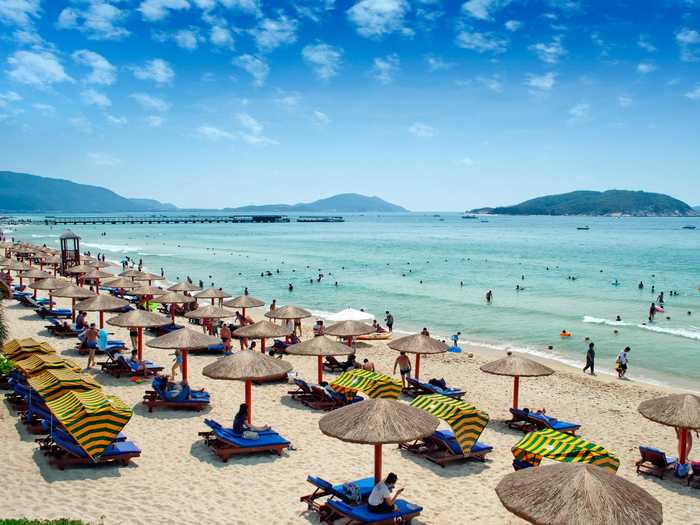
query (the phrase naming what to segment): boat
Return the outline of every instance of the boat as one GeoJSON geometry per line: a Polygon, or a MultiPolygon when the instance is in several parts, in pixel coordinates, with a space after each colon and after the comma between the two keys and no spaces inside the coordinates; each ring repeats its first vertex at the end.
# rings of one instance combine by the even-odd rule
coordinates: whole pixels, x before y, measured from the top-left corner
{"type": "Polygon", "coordinates": [[[477,216],[475,215],[470,214],[466,214],[462,216],[462,219],[477,219],[477,216]]]}
{"type": "Polygon", "coordinates": [[[696,228],[696,226],[692,225],[685,225],[687,226],[683,226],[682,229],[691,230],[695,230],[696,228]]]}
{"type": "Polygon", "coordinates": [[[590,228],[589,226],[584,226],[582,227],[577,227],[577,230],[587,231],[591,229],[590,228]]]}
{"type": "Polygon", "coordinates": [[[381,340],[388,340],[392,338],[392,333],[387,331],[388,332],[377,332],[369,334],[358,336],[354,339],[366,341],[381,340]]]}

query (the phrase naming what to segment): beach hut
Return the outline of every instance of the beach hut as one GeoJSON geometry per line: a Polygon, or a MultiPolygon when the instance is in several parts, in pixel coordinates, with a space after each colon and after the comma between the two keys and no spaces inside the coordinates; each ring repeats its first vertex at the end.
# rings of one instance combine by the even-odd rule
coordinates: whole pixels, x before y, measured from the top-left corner
{"type": "Polygon", "coordinates": [[[266,344],[266,339],[273,337],[284,337],[289,336],[292,332],[292,330],[283,326],[277,325],[267,320],[263,320],[250,325],[244,326],[237,329],[233,332],[234,336],[241,338],[259,339],[261,342],[261,352],[265,354],[266,344]]]}
{"type": "MultiPolygon", "coordinates": [[[[215,320],[235,317],[236,312],[232,310],[211,304],[186,313],[185,317],[189,319],[207,320],[211,321],[215,320]]],[[[209,325],[209,333],[212,334],[211,322],[209,325]]]]}
{"type": "Polygon", "coordinates": [[[318,336],[303,342],[288,346],[285,351],[290,355],[317,356],[317,380],[320,385],[323,379],[323,358],[326,356],[348,355],[354,353],[354,350],[346,345],[336,341],[326,336],[318,336]]]}
{"type": "Polygon", "coordinates": [[[99,312],[99,327],[104,328],[104,313],[121,309],[129,305],[128,301],[109,295],[98,295],[91,298],[80,302],[76,306],[79,311],[94,312],[99,312]]]}
{"type": "Polygon", "coordinates": [[[46,402],[53,400],[60,397],[68,391],[75,391],[82,392],[95,389],[101,389],[101,385],[91,376],[63,368],[49,369],[28,378],[27,382],[36,393],[46,402]]]}
{"type": "Polygon", "coordinates": [[[73,284],[53,291],[52,294],[54,297],[71,298],[71,317],[73,322],[75,322],[76,316],[76,300],[78,299],[82,300],[91,298],[96,296],[96,294],[88,289],[73,284]]]}
{"type": "Polygon", "coordinates": [[[188,381],[188,351],[199,349],[206,349],[210,346],[220,344],[220,339],[200,332],[196,332],[188,328],[183,328],[173,331],[165,335],[152,339],[145,344],[152,348],[180,350],[182,354],[182,375],[184,383],[188,381]]]}
{"type": "Polygon", "coordinates": [[[24,376],[29,377],[49,369],[66,369],[75,372],[80,372],[82,369],[79,364],[72,360],[61,357],[55,354],[42,354],[36,353],[18,361],[14,361],[15,368],[24,376]]]}
{"type": "Polygon", "coordinates": [[[373,372],[361,369],[353,369],[340,374],[332,384],[333,389],[341,393],[361,391],[372,398],[398,399],[402,389],[400,381],[396,380],[389,376],[377,372],[373,372]]]}
{"type": "Polygon", "coordinates": [[[387,346],[392,349],[401,352],[415,354],[415,365],[414,376],[416,380],[419,380],[420,374],[420,361],[421,355],[426,355],[444,353],[448,350],[448,346],[444,343],[426,335],[418,334],[403,337],[390,342],[387,346]]]}
{"type": "Polygon", "coordinates": [[[328,326],[324,330],[324,334],[339,337],[346,339],[347,345],[352,347],[352,342],[354,337],[368,334],[376,332],[376,328],[361,321],[341,321],[328,326]]]}
{"type": "Polygon", "coordinates": [[[175,305],[191,303],[196,301],[196,299],[190,295],[186,295],[182,292],[178,291],[169,291],[171,292],[155,297],[152,302],[170,305],[172,324],[175,325],[175,305]]]}
{"type": "Polygon", "coordinates": [[[326,320],[332,322],[350,321],[369,322],[375,321],[375,316],[365,311],[351,308],[347,308],[332,314],[325,317],[326,320]]]}
{"type": "Polygon", "coordinates": [[[147,328],[164,326],[170,323],[170,319],[166,316],[156,313],[140,310],[133,310],[106,320],[108,325],[130,328],[136,328],[138,335],[137,353],[139,362],[143,360],[143,329],[147,328]]]}
{"type": "Polygon", "coordinates": [[[506,357],[481,366],[479,370],[493,375],[510,376],[514,378],[513,404],[514,409],[518,409],[519,393],[519,385],[520,377],[538,377],[547,376],[553,374],[554,370],[531,359],[508,352],[506,357]]]}
{"type": "Polygon", "coordinates": [[[215,299],[218,299],[220,306],[223,300],[224,299],[232,297],[229,293],[217,288],[210,287],[200,292],[195,294],[195,299],[210,299],[213,306],[215,303],[215,299]]]}
{"type": "Polygon", "coordinates": [[[498,484],[495,490],[499,499],[507,510],[530,523],[540,525],[660,525],[663,521],[662,504],[644,489],[604,468],[583,464],[552,464],[536,468],[525,469],[506,475],[498,484]]]}
{"type": "Polygon", "coordinates": [[[261,307],[265,305],[265,302],[260,299],[254,297],[246,294],[244,294],[223,303],[223,306],[234,308],[241,308],[244,319],[246,318],[246,308],[252,308],[261,307]]]}
{"type": "Polygon", "coordinates": [[[348,405],[330,412],[319,420],[319,428],[323,434],[347,442],[374,445],[374,479],[376,484],[382,477],[382,445],[387,444],[398,444],[416,440],[431,435],[439,425],[439,419],[424,411],[392,399],[371,399],[348,405]]]}
{"type": "Polygon", "coordinates": [[[231,355],[220,358],[205,367],[202,372],[204,376],[219,380],[236,380],[245,382],[245,402],[247,406],[248,423],[252,425],[252,381],[267,381],[284,377],[294,368],[291,364],[283,360],[274,358],[260,353],[245,350],[231,355]]]}
{"type": "Polygon", "coordinates": [[[529,463],[534,466],[538,466],[543,458],[566,463],[586,463],[616,471],[619,466],[619,459],[603,447],[578,437],[552,430],[547,429],[539,431],[528,433],[512,447],[511,451],[517,462],[529,463]]]}

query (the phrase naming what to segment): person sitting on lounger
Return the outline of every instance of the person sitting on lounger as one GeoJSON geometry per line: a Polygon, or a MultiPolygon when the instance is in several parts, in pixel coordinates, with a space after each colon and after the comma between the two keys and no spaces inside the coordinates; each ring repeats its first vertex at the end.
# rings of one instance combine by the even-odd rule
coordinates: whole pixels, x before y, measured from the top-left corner
{"type": "Polygon", "coordinates": [[[76,330],[83,331],[87,329],[88,328],[87,319],[87,313],[83,311],[81,311],[78,315],[75,322],[76,330]]]}
{"type": "Polygon", "coordinates": [[[340,368],[344,371],[346,371],[353,368],[356,368],[358,365],[356,361],[356,357],[355,354],[352,354],[348,355],[345,362],[341,363],[340,364],[340,368]]]}
{"type": "Polygon", "coordinates": [[[373,363],[371,362],[366,358],[365,358],[361,367],[363,369],[368,371],[373,372],[375,371],[375,367],[373,363]]]}
{"type": "Polygon", "coordinates": [[[270,426],[256,426],[248,424],[248,409],[247,404],[243,403],[240,406],[238,411],[233,420],[233,429],[234,433],[245,437],[243,433],[250,432],[259,432],[269,430],[270,426]]]}
{"type": "Polygon", "coordinates": [[[396,500],[403,491],[403,488],[397,490],[392,498],[391,494],[398,479],[396,474],[392,472],[387,475],[386,479],[377,483],[374,487],[368,499],[368,510],[373,513],[378,514],[386,514],[394,512],[396,500]]]}

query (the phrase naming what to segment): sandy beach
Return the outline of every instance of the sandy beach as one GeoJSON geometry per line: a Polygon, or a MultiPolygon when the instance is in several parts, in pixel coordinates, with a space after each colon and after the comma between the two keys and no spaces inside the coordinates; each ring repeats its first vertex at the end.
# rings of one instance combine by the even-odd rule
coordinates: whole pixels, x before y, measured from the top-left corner
{"type": "MultiPolygon", "coordinates": [[[[190,385],[205,388],[212,394],[211,409],[201,412],[158,410],[149,414],[140,403],[149,382],[139,384],[91,370],[108,394],[117,395],[134,409],[134,415],[124,431],[143,451],[129,467],[69,468],[62,472],[49,466],[30,435],[4,402],[0,405],[0,441],[5,480],[0,492],[4,504],[0,517],[75,518],[92,523],[118,524],[175,523],[239,524],[260,523],[294,524],[319,523],[316,516],[307,514],[299,497],[312,491],[306,475],[319,475],[335,483],[372,475],[372,447],[345,443],[322,435],[317,426],[322,413],[304,407],[287,396],[288,384],[253,386],[253,422],[270,424],[295,447],[281,456],[257,456],[220,462],[196,434],[207,429],[202,422],[206,416],[228,424],[244,397],[243,383],[211,380],[203,377],[200,370],[217,357],[210,355],[190,356],[190,385]]],[[[443,468],[387,445],[384,450],[384,472],[397,472],[405,499],[425,507],[415,524],[461,523],[467,515],[475,523],[523,523],[503,508],[493,489],[501,478],[512,470],[510,449],[523,435],[505,426],[512,397],[512,379],[481,373],[479,366],[504,354],[481,348],[463,346],[463,353],[424,357],[421,364],[422,378],[444,377],[448,383],[466,389],[465,399],[488,413],[492,419],[479,440],[495,447],[485,463],[472,462],[456,464],[443,468]]],[[[618,474],[640,485],[662,503],[665,524],[698,523],[699,492],[667,475],[664,481],[636,475],[634,463],[639,458],[638,445],[646,444],[676,455],[675,431],[645,419],[636,411],[639,402],[669,392],[665,389],[601,375],[594,378],[561,364],[547,363],[557,370],[553,376],[521,380],[520,406],[546,409],[548,414],[581,424],[580,436],[607,448],[621,459],[618,474]]],[[[45,321],[14,300],[3,301],[10,338],[34,337],[49,342],[59,353],[84,365],[87,361],[74,350],[75,339],[55,339],[44,329],[45,321]]],[[[358,345],[358,360],[369,357],[380,372],[390,373],[397,354],[380,342],[358,345]]],[[[315,359],[287,356],[301,378],[315,379],[315,359]]],[[[169,370],[173,359],[170,352],[145,348],[144,356],[169,370]]],[[[128,341],[128,330],[108,327],[115,338],[128,341]]],[[[256,320],[262,318],[263,308],[249,311],[256,320]]],[[[310,322],[305,324],[305,338],[310,335],[310,322]]],[[[697,445],[690,458],[698,458],[697,445]]]]}

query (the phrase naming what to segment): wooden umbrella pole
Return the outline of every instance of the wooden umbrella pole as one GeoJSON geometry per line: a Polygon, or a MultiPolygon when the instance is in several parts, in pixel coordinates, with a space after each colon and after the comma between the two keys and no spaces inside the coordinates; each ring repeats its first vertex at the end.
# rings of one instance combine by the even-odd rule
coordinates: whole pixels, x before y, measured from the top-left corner
{"type": "Polygon", "coordinates": [[[263,337],[261,339],[261,351],[264,355],[266,348],[266,339],[267,338],[263,337]]]}
{"type": "Polygon", "coordinates": [[[104,313],[105,312],[101,311],[99,313],[99,319],[100,329],[104,328],[104,313]]]}
{"type": "Polygon", "coordinates": [[[252,385],[250,380],[245,380],[245,402],[247,406],[247,415],[248,425],[252,424],[252,385]]]}
{"type": "Polygon", "coordinates": [[[323,359],[321,355],[317,355],[317,366],[318,384],[320,385],[323,380],[323,359]]]}
{"type": "Polygon", "coordinates": [[[137,331],[138,335],[137,334],[138,344],[138,360],[142,362],[143,356],[143,327],[138,327],[137,331]]]}
{"type": "Polygon", "coordinates": [[[375,485],[381,481],[382,475],[382,444],[374,444],[374,479],[375,485]]]}
{"type": "Polygon", "coordinates": [[[71,308],[72,320],[74,323],[76,319],[75,312],[75,298],[72,298],[71,301],[72,306],[71,308]]]}
{"type": "Polygon", "coordinates": [[[513,404],[513,408],[516,409],[518,408],[519,398],[519,376],[514,376],[514,383],[513,404]]]}
{"type": "Polygon", "coordinates": [[[680,428],[679,437],[679,464],[685,464],[687,461],[687,446],[688,428],[680,428]]]}
{"type": "Polygon", "coordinates": [[[188,352],[185,348],[184,350],[181,350],[182,358],[182,372],[183,382],[188,383],[188,352]]]}
{"type": "Polygon", "coordinates": [[[421,355],[420,354],[416,354],[415,363],[415,379],[419,381],[420,373],[420,359],[421,355]]]}

